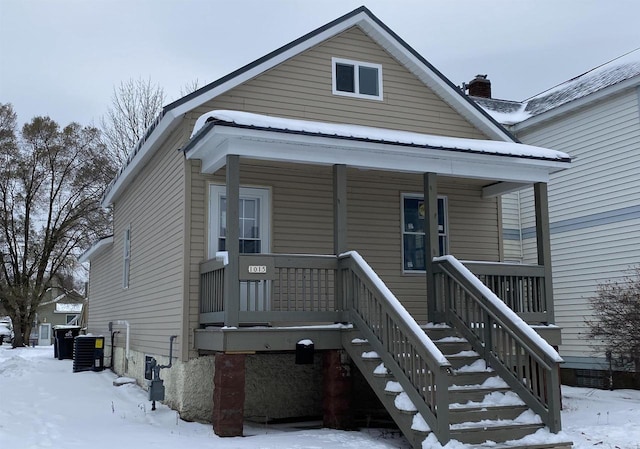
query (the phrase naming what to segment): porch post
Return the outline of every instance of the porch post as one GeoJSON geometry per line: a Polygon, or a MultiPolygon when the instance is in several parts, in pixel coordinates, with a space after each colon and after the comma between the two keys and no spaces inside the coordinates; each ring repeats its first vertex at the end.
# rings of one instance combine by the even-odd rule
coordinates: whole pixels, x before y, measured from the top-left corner
{"type": "Polygon", "coordinates": [[[427,297],[427,312],[428,320],[435,322],[441,321],[444,317],[438,316],[436,310],[437,301],[435,276],[433,258],[438,256],[439,247],[438,232],[437,184],[437,173],[424,173],[423,179],[425,214],[425,258],[427,297]]]}
{"type": "Polygon", "coordinates": [[[346,165],[340,164],[333,165],[333,197],[334,219],[334,253],[337,255],[347,251],[347,193],[346,165]]]}
{"type": "MultiPolygon", "coordinates": [[[[348,250],[347,235],[347,184],[346,165],[336,163],[333,167],[333,202],[334,224],[333,234],[334,242],[334,254],[337,256],[348,250]]],[[[336,305],[343,311],[347,310],[346,298],[344,296],[343,279],[339,269],[335,277],[335,285],[336,305]]]]}
{"type": "Polygon", "coordinates": [[[538,265],[544,266],[545,277],[544,280],[544,296],[547,316],[549,323],[555,323],[554,314],[551,253],[550,240],[550,229],[548,203],[548,191],[546,183],[534,183],[534,190],[535,211],[536,223],[536,231],[537,253],[538,265]]]}
{"type": "Polygon", "coordinates": [[[239,299],[240,294],[239,271],[239,155],[227,155],[226,160],[226,229],[225,248],[228,253],[228,264],[225,269],[224,303],[225,323],[226,326],[239,326],[239,299]]]}

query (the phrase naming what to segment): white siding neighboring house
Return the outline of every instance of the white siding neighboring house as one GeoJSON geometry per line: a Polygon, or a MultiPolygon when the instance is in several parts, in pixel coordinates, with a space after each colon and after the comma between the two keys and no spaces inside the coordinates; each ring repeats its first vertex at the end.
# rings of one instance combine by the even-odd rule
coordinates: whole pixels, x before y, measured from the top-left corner
{"type": "MultiPolygon", "coordinates": [[[[572,170],[552,174],[549,186],[549,202],[556,322],[563,330],[563,343],[559,349],[565,361],[564,368],[572,369],[578,383],[600,382],[590,370],[609,370],[605,355],[595,354],[586,337],[585,319],[591,317],[587,299],[595,295],[596,286],[602,282],[623,278],[630,268],[640,263],[640,48],[625,55],[522,102],[517,102],[474,97],[478,104],[515,134],[523,143],[551,148],[569,153],[573,159],[572,170]]],[[[536,259],[534,215],[529,203],[532,194],[531,189],[503,196],[503,224],[505,259],[526,262],[536,259]]]]}

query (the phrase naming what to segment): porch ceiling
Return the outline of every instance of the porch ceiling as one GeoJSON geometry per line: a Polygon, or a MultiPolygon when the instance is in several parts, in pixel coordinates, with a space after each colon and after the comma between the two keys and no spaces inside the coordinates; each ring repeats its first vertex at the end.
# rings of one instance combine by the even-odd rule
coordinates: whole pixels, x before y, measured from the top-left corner
{"type": "Polygon", "coordinates": [[[184,149],[187,159],[201,159],[203,173],[213,173],[225,165],[227,155],[237,155],[258,160],[325,165],[342,164],[355,168],[411,173],[434,173],[445,176],[487,180],[489,194],[498,194],[536,182],[547,182],[550,174],[570,167],[570,157],[564,153],[516,143],[485,140],[453,138],[377,128],[286,119],[229,111],[215,111],[202,117],[191,140],[184,149]]]}

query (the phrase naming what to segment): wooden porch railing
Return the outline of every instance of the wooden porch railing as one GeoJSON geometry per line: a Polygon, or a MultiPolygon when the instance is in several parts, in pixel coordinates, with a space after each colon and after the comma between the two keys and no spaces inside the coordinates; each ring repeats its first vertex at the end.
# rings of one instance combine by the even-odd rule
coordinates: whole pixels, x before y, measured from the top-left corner
{"type": "Polygon", "coordinates": [[[444,309],[447,319],[471,344],[475,351],[481,354],[490,365],[546,424],[552,432],[558,432],[560,428],[560,393],[559,364],[563,361],[555,350],[531,328],[461,263],[451,256],[436,259],[437,267],[436,271],[438,296],[444,299],[444,309]]]}
{"type": "Polygon", "coordinates": [[[463,261],[464,266],[480,279],[480,281],[495,293],[509,308],[515,312],[525,321],[530,324],[546,323],[553,323],[553,303],[545,295],[545,271],[543,266],[533,265],[480,262],[469,262],[463,261]]]}
{"type": "MultiPolygon", "coordinates": [[[[340,296],[335,293],[338,263],[336,256],[260,254],[252,254],[239,256],[240,272],[240,298],[235,298],[241,324],[275,322],[291,322],[320,323],[345,321],[345,308],[340,302],[340,296]]],[[[200,271],[201,281],[200,324],[226,324],[224,305],[224,265],[216,260],[202,263],[200,271]]]]}
{"type": "MultiPolygon", "coordinates": [[[[336,276],[338,264],[336,256],[256,254],[240,256],[241,270],[241,290],[238,305],[245,320],[253,315],[249,322],[263,322],[267,319],[266,312],[286,312],[290,314],[279,316],[284,320],[293,318],[293,312],[299,315],[297,320],[321,322],[337,318],[333,312],[344,312],[343,296],[337,294],[336,276]],[[256,272],[264,267],[265,273],[248,273],[250,265],[256,272]],[[264,314],[259,318],[256,313],[264,314]]],[[[553,304],[545,297],[545,275],[543,266],[481,262],[463,262],[465,266],[504,303],[528,324],[553,323],[553,304]]],[[[207,260],[200,265],[200,311],[202,324],[224,323],[224,264],[217,260],[207,260]]],[[[440,313],[445,312],[444,297],[439,294],[436,311],[440,313]]]]}
{"type": "Polygon", "coordinates": [[[446,444],[450,440],[448,387],[450,384],[451,366],[447,359],[428,337],[409,313],[358,253],[351,252],[339,258],[344,294],[348,301],[347,306],[351,312],[351,320],[378,354],[387,368],[401,385],[426,422],[442,444],[446,444]]]}

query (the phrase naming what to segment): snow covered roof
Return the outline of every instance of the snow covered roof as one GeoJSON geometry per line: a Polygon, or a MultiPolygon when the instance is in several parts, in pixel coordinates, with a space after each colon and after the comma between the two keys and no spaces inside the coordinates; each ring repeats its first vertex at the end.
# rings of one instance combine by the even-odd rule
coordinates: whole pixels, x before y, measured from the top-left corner
{"type": "Polygon", "coordinates": [[[496,120],[505,125],[511,125],[520,123],[528,119],[559,108],[565,105],[570,106],[577,104],[577,100],[586,99],[593,94],[602,92],[608,88],[612,88],[611,95],[621,88],[637,86],[640,82],[640,47],[622,56],[573,78],[550,89],[521,102],[505,100],[471,97],[496,120]]]}
{"type": "MultiPolygon", "coordinates": [[[[223,124],[231,126],[291,133],[322,136],[338,139],[349,139],[368,142],[393,144],[416,147],[473,153],[487,154],[545,160],[564,161],[570,161],[570,156],[562,152],[534,146],[511,142],[449,137],[357,125],[330,123],[277,117],[237,111],[223,110],[216,110],[202,115],[196,122],[191,137],[195,140],[200,139],[199,133],[206,134],[212,127],[203,128],[206,123],[223,124]]],[[[191,146],[187,145],[183,151],[188,152],[191,146]]]]}
{"type": "Polygon", "coordinates": [[[92,258],[96,257],[100,254],[109,246],[113,243],[113,236],[108,236],[97,241],[78,258],[79,263],[84,263],[89,262],[92,258]]]}
{"type": "Polygon", "coordinates": [[[359,28],[382,47],[463,117],[486,135],[493,139],[513,142],[518,140],[465,95],[455,85],[367,9],[363,6],[311,32],[235,71],[164,107],[157,119],[134,149],[127,164],[122,168],[104,195],[102,204],[106,207],[111,204],[134,178],[170,133],[180,124],[184,114],[289,59],[355,26],[359,28]]]}
{"type": "Polygon", "coordinates": [[[463,177],[520,183],[547,182],[549,174],[567,168],[570,162],[569,155],[559,151],[511,142],[447,137],[396,130],[354,125],[311,121],[268,116],[236,111],[216,110],[202,115],[197,121],[190,141],[183,149],[187,158],[202,160],[202,172],[213,173],[225,165],[227,155],[233,154],[253,159],[324,165],[343,164],[356,168],[414,173],[432,172],[448,176],[463,177]]]}
{"type": "Polygon", "coordinates": [[[55,313],[77,314],[82,312],[83,304],[81,303],[57,303],[55,307],[55,313]]]}

